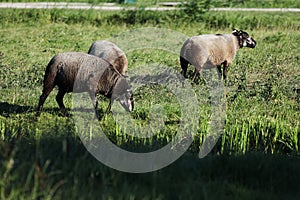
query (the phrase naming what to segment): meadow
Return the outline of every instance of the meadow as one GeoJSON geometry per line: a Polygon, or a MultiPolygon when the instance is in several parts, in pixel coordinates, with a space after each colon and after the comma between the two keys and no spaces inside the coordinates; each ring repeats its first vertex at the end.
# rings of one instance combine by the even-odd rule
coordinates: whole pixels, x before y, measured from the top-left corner
{"type": "MultiPolygon", "coordinates": [[[[203,1],[197,1],[200,2],[204,2],[208,3],[211,7],[234,7],[257,8],[268,8],[272,7],[273,8],[299,8],[300,6],[300,5],[299,1],[295,0],[262,0],[264,1],[256,0],[205,0],[203,1]]],[[[184,0],[175,0],[177,1],[171,0],[133,0],[127,2],[131,2],[135,3],[131,5],[147,6],[160,5],[167,2],[188,2],[184,0]]],[[[51,2],[79,2],[95,4],[110,3],[122,4],[124,5],[126,1],[124,0],[56,0],[51,2]]],[[[40,1],[34,0],[2,0],[2,2],[50,2],[47,0],[38,0],[40,1]]]]}
{"type": "MultiPolygon", "coordinates": [[[[300,199],[298,179],[300,174],[299,145],[299,119],[300,77],[299,66],[300,14],[293,13],[208,12],[205,8],[193,7],[200,10],[176,11],[160,13],[142,10],[114,12],[55,10],[21,10],[7,9],[1,10],[0,51],[0,161],[0,199],[193,199],[300,199]],[[98,162],[84,147],[72,119],[61,116],[55,98],[57,89],[51,93],[45,104],[41,117],[36,121],[34,116],[37,103],[41,93],[45,68],[50,59],[58,52],[77,51],[86,52],[93,41],[101,39],[115,38],[124,32],[147,27],[166,28],[190,36],[208,33],[230,33],[233,28],[243,29],[255,38],[258,43],[256,49],[241,49],[229,70],[226,85],[226,121],[223,132],[217,143],[208,156],[202,159],[198,159],[198,151],[208,130],[211,113],[208,93],[204,82],[199,79],[199,84],[194,84],[193,88],[198,99],[208,99],[197,105],[200,113],[197,132],[193,141],[187,152],[178,160],[166,168],[153,172],[142,174],[133,174],[116,171],[98,162]]],[[[132,151],[150,151],[161,147],[174,138],[177,132],[179,120],[182,115],[173,94],[158,86],[141,87],[135,94],[135,110],[131,115],[141,127],[149,122],[150,106],[159,103],[164,108],[167,117],[165,125],[158,135],[149,139],[141,139],[130,136],[120,130],[111,114],[103,117],[99,124],[111,141],[125,149],[132,151]]],[[[129,61],[129,70],[136,71],[140,65],[159,63],[180,72],[179,56],[169,52],[157,49],[140,49],[126,53],[129,61]]],[[[99,110],[104,111],[109,101],[99,96],[99,110]]],[[[64,99],[68,108],[72,108],[72,95],[68,94],[64,99]]],[[[193,73],[191,66],[189,74],[193,73]]]]}

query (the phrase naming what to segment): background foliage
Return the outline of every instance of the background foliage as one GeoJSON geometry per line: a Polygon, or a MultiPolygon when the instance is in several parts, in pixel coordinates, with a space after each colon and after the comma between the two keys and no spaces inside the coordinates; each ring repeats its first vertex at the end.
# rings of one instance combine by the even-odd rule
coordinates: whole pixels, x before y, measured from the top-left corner
{"type": "MultiPolygon", "coordinates": [[[[298,0],[199,0],[201,1],[193,0],[175,0],[177,1],[171,0],[135,0],[135,4],[144,6],[155,5],[161,5],[166,2],[181,2],[191,4],[199,2],[209,2],[210,6],[213,7],[243,7],[250,8],[248,7],[255,8],[268,8],[272,7],[277,8],[299,8],[300,4],[298,0]]],[[[124,4],[126,0],[51,0],[53,1],[45,0],[1,0],[1,2],[79,2],[95,4],[107,3],[111,3],[124,4]]]]}

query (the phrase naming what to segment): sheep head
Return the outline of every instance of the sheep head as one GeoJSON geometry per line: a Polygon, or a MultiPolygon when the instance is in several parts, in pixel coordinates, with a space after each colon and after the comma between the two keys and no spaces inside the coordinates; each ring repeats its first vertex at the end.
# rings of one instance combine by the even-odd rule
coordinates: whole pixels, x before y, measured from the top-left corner
{"type": "Polygon", "coordinates": [[[113,87],[112,99],[118,101],[126,111],[131,112],[132,112],[134,108],[133,97],[133,93],[131,88],[126,79],[122,77],[117,82],[114,88],[113,87]]]}
{"type": "Polygon", "coordinates": [[[234,29],[232,33],[232,34],[238,38],[240,48],[245,47],[254,48],[256,45],[256,41],[246,32],[241,30],[239,31],[235,29],[234,29]]]}

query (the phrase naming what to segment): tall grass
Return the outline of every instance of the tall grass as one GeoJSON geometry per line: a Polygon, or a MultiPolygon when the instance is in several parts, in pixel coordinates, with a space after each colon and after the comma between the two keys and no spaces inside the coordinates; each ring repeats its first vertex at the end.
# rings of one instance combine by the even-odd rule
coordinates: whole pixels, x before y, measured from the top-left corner
{"type": "Polygon", "coordinates": [[[21,10],[5,9],[4,8],[0,14],[1,18],[1,26],[6,27],[10,25],[26,23],[33,25],[36,23],[43,24],[55,23],[78,24],[98,26],[102,26],[121,23],[125,26],[140,25],[147,26],[166,26],[169,24],[175,28],[174,21],[177,24],[184,24],[187,26],[192,26],[196,23],[199,23],[199,29],[230,29],[237,27],[249,30],[254,29],[269,29],[281,27],[284,30],[299,30],[299,15],[295,15],[294,13],[280,13],[282,12],[269,13],[258,13],[254,16],[252,12],[207,12],[205,4],[197,8],[193,8],[193,12],[189,12],[189,10],[158,12],[154,11],[147,11],[143,8],[135,10],[124,10],[120,12],[101,12],[89,10],[81,10],[73,11],[61,9],[41,10],[29,9],[21,10]],[[273,16],[270,19],[270,14],[273,16]]]}

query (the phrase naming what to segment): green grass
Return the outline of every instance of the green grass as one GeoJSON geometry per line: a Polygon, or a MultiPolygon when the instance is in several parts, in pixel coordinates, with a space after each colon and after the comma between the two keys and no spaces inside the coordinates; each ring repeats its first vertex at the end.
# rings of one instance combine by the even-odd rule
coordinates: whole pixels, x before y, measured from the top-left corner
{"type": "MultiPolygon", "coordinates": [[[[207,1],[213,7],[234,7],[255,8],[299,8],[300,4],[298,0],[204,0],[207,1]]],[[[55,0],[51,2],[79,2],[86,3],[99,4],[108,2],[110,3],[114,3],[121,4],[125,2],[125,0],[55,0]]],[[[173,0],[136,0],[134,5],[147,6],[155,5],[159,5],[162,3],[169,2],[173,2],[175,1],[173,0]]],[[[2,2],[50,2],[47,0],[2,0],[2,2]]],[[[190,2],[194,0],[183,1],[185,0],[176,0],[175,2],[190,2]]]]}
{"type": "MultiPolygon", "coordinates": [[[[0,14],[1,27],[0,34],[0,138],[0,199],[174,199],[299,199],[299,185],[296,179],[300,175],[299,164],[299,99],[300,95],[299,52],[298,42],[300,38],[300,15],[292,13],[250,13],[208,12],[203,14],[198,21],[180,12],[157,13],[144,11],[112,13],[92,11],[44,10],[23,10],[3,9],[0,14]],[[153,26],[159,28],[167,28],[190,36],[207,33],[230,33],[232,28],[241,28],[247,30],[258,42],[256,49],[241,49],[229,70],[226,86],[227,100],[226,122],[224,133],[208,157],[199,160],[197,154],[208,129],[209,117],[211,113],[207,90],[204,83],[192,86],[198,98],[203,100],[199,106],[200,117],[198,131],[194,141],[186,154],[172,165],[156,172],[144,174],[127,174],[109,168],[100,163],[89,154],[80,141],[73,120],[59,116],[58,106],[55,101],[56,89],[51,93],[46,102],[41,116],[38,121],[34,120],[35,109],[42,89],[42,84],[45,67],[51,58],[58,52],[77,51],[86,52],[93,41],[101,39],[113,38],[120,33],[133,29],[153,26]]],[[[131,115],[140,126],[148,122],[150,105],[160,103],[165,109],[168,122],[156,137],[149,139],[140,139],[121,133],[111,114],[102,119],[100,125],[111,140],[123,148],[135,151],[153,150],[159,148],[176,135],[181,114],[173,95],[156,86],[142,87],[135,92],[135,110],[131,115]]],[[[179,56],[160,50],[146,49],[127,52],[130,71],[143,64],[160,63],[180,72],[179,56]]],[[[109,101],[100,97],[99,110],[104,111],[109,101]]],[[[65,100],[67,107],[71,107],[72,99],[70,93],[65,100]]],[[[192,73],[191,66],[188,74],[192,73]]]]}

